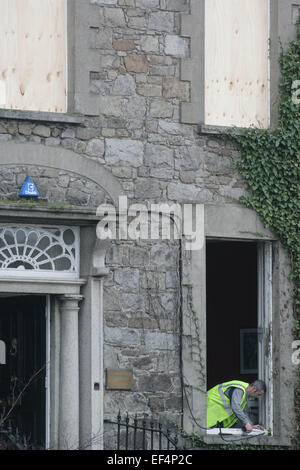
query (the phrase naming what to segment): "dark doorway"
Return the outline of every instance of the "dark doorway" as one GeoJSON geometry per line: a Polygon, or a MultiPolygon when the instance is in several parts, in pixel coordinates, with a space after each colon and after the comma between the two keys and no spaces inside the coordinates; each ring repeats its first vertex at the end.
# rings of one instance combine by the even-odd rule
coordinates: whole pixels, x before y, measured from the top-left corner
{"type": "Polygon", "coordinates": [[[256,242],[213,241],[209,239],[206,246],[206,272],[207,294],[207,385],[208,389],[222,382],[237,379],[250,383],[257,378],[258,359],[257,354],[258,301],[258,247],[256,242]],[[243,346],[246,359],[249,365],[248,372],[241,354],[243,346]],[[250,336],[254,329],[253,337],[250,336]]]}
{"type": "Polygon", "coordinates": [[[0,298],[0,339],[6,344],[6,363],[0,366],[0,411],[4,416],[9,412],[9,420],[13,430],[18,428],[19,433],[29,439],[29,444],[36,446],[43,447],[45,442],[45,404],[46,400],[45,391],[46,333],[46,320],[45,316],[46,298],[41,296],[17,296],[19,297],[0,298]],[[20,399],[16,402],[17,397],[21,395],[20,399]]]}

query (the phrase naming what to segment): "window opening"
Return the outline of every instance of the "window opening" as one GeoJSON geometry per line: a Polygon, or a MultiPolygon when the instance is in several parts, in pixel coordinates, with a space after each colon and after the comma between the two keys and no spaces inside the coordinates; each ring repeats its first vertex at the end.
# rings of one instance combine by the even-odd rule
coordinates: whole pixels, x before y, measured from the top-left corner
{"type": "Polygon", "coordinates": [[[270,340],[269,328],[271,307],[270,303],[271,281],[270,251],[272,246],[264,243],[232,241],[208,240],[206,246],[206,267],[207,335],[207,390],[220,383],[238,379],[249,384],[256,379],[263,379],[267,385],[267,392],[264,400],[248,399],[246,412],[254,424],[260,424],[270,430],[272,418],[270,414],[271,386],[271,356],[266,357],[266,346],[270,340]]]}

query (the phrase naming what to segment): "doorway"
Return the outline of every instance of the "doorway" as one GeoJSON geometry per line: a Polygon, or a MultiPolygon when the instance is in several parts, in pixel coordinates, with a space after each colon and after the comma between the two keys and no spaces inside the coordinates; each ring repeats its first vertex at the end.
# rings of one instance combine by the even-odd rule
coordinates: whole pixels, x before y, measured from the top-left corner
{"type": "Polygon", "coordinates": [[[46,367],[46,296],[29,295],[25,296],[0,297],[0,338],[5,345],[6,352],[4,364],[0,364],[0,414],[8,416],[6,424],[9,420],[13,430],[18,429],[19,434],[26,437],[30,445],[40,448],[45,447],[46,431],[46,391],[45,387],[46,367]]]}
{"type": "Polygon", "coordinates": [[[258,245],[254,242],[220,241],[208,240],[206,247],[206,274],[207,296],[207,385],[208,389],[220,383],[236,379],[251,383],[258,377],[258,245]]]}

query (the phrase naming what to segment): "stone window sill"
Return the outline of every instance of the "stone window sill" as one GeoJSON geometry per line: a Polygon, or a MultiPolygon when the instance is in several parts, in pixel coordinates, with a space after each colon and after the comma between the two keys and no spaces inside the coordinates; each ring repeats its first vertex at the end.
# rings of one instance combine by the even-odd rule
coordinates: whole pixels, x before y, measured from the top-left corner
{"type": "Polygon", "coordinates": [[[84,116],[79,114],[55,113],[50,112],[32,111],[14,110],[0,109],[0,119],[10,119],[31,121],[50,122],[57,123],[61,123],[78,125],[83,123],[84,116]]]}
{"type": "Polygon", "coordinates": [[[229,134],[242,135],[243,133],[247,128],[230,127],[222,126],[215,126],[202,124],[198,124],[198,134],[201,135],[218,135],[229,134]]]}
{"type": "Polygon", "coordinates": [[[229,434],[223,431],[222,437],[218,435],[207,435],[203,437],[203,440],[207,446],[214,445],[225,445],[223,444],[232,445],[243,445],[250,444],[254,446],[269,446],[270,448],[274,446],[290,446],[290,443],[288,439],[280,435],[276,437],[272,435],[258,435],[256,436],[251,433],[251,435],[247,434],[229,434]]]}

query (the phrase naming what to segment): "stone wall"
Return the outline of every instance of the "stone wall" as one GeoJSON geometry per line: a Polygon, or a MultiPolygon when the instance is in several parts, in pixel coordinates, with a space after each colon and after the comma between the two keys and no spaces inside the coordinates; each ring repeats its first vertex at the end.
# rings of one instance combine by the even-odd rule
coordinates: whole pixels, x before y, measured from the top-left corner
{"type": "MultiPolygon", "coordinates": [[[[101,203],[111,202],[106,193],[93,182],[83,179],[79,174],[63,171],[57,169],[38,167],[33,168],[28,166],[17,167],[15,166],[10,167],[6,166],[0,169],[1,186],[0,187],[0,197],[2,201],[20,201],[18,194],[21,187],[27,175],[32,177],[39,192],[39,197],[35,202],[50,203],[59,208],[60,205],[67,206],[82,206],[96,209],[101,203]]],[[[23,199],[24,203],[28,201],[23,199]]]]}
{"type": "Polygon", "coordinates": [[[178,245],[167,241],[158,243],[135,243],[131,242],[113,245],[108,254],[107,263],[111,269],[109,277],[105,280],[104,297],[105,327],[104,331],[105,351],[105,366],[111,369],[128,369],[134,371],[134,383],[132,392],[107,391],[105,399],[105,413],[111,417],[115,417],[115,411],[119,409],[123,412],[154,414],[160,412],[166,412],[169,417],[179,422],[181,393],[179,372],[180,324],[179,276],[177,271],[178,261],[178,245]]]}
{"type": "MultiPolygon", "coordinates": [[[[233,203],[248,190],[235,168],[238,153],[231,144],[209,135],[199,135],[197,126],[180,124],[180,105],[190,101],[190,84],[179,79],[181,59],[189,56],[190,40],[180,35],[181,14],[189,13],[189,2],[185,0],[85,0],[90,6],[90,24],[86,27],[89,49],[97,59],[98,66],[89,71],[90,85],[89,93],[99,104],[99,115],[85,116],[81,125],[46,121],[14,119],[0,119],[0,142],[14,141],[20,144],[28,142],[57,148],[61,147],[96,161],[110,171],[120,182],[124,192],[132,202],[150,203],[164,201],[233,203]]],[[[124,241],[114,243],[106,258],[110,273],[104,282],[105,368],[128,368],[134,371],[133,392],[106,391],[105,396],[105,413],[112,418],[118,409],[132,413],[151,413],[164,412],[179,422],[181,410],[181,395],[179,353],[180,316],[179,249],[178,242],[165,241],[139,242],[124,241]]],[[[95,206],[106,200],[103,191],[78,175],[44,168],[6,167],[1,170],[1,199],[16,200],[18,190],[28,172],[33,177],[44,201],[51,203],[59,202],[78,205],[95,206]]]]}
{"type": "MultiPolygon", "coordinates": [[[[0,142],[18,142],[21,150],[24,142],[32,142],[39,146],[68,149],[105,167],[121,184],[124,194],[133,202],[147,203],[163,201],[205,203],[236,204],[240,196],[247,194],[247,187],[235,167],[239,154],[231,143],[209,134],[199,134],[197,125],[181,124],[180,119],[181,104],[190,102],[190,83],[181,80],[180,70],[181,60],[190,56],[190,40],[180,35],[181,15],[189,13],[190,4],[188,0],[85,0],[90,9],[89,23],[85,25],[85,39],[89,45],[88,54],[93,53],[94,62],[89,71],[89,97],[100,105],[98,115],[85,115],[81,124],[33,119],[2,118],[0,124],[0,142]]],[[[104,280],[104,337],[105,347],[104,368],[132,369],[134,378],[132,391],[105,391],[104,404],[105,416],[115,417],[118,411],[141,414],[164,413],[171,419],[180,422],[182,393],[180,379],[180,309],[183,308],[187,324],[191,319],[192,314],[188,297],[190,289],[186,287],[180,305],[179,248],[178,241],[115,241],[107,255],[106,263],[111,272],[104,280]]],[[[44,201],[50,203],[63,203],[96,207],[100,203],[108,200],[102,189],[75,173],[50,170],[42,166],[35,168],[21,167],[1,167],[0,197],[4,200],[17,200],[17,193],[27,172],[33,177],[44,201]]],[[[75,70],[74,81],[80,71],[75,70]]]]}

